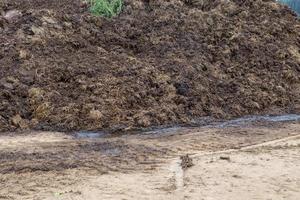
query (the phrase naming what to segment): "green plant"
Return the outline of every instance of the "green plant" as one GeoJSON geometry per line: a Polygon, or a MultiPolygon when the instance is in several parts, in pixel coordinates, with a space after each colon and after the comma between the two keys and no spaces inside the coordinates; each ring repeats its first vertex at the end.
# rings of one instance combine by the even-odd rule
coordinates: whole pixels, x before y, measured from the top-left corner
{"type": "Polygon", "coordinates": [[[123,0],[90,0],[91,7],[90,8],[91,13],[95,14],[96,15],[102,16],[110,18],[117,15],[121,12],[123,5],[123,0]]]}

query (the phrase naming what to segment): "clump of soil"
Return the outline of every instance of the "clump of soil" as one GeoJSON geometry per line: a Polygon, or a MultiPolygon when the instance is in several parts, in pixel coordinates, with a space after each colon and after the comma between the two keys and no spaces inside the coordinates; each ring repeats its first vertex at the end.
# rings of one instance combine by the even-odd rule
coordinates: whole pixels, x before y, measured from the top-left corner
{"type": "Polygon", "coordinates": [[[107,19],[89,14],[87,4],[78,0],[9,0],[0,2],[0,131],[12,131],[17,129],[78,130],[112,129],[142,127],[180,123],[188,123],[199,117],[208,116],[223,118],[228,118],[251,114],[260,114],[274,112],[299,112],[300,98],[300,22],[291,10],[271,0],[148,0],[126,0],[122,14],[112,19],[107,19]]]}

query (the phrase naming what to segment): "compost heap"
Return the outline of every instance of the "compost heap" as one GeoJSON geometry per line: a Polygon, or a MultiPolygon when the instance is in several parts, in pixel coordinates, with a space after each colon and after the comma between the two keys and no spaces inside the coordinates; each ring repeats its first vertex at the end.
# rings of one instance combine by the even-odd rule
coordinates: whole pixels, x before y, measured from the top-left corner
{"type": "Polygon", "coordinates": [[[125,0],[122,14],[111,19],[91,15],[87,4],[78,0],[0,0],[0,131],[11,131],[28,129],[35,130],[48,130],[73,131],[77,130],[124,129],[129,130],[135,128],[161,125],[184,124],[192,123],[205,116],[226,119],[245,115],[287,112],[300,112],[300,22],[292,11],[272,0],[125,0]]]}

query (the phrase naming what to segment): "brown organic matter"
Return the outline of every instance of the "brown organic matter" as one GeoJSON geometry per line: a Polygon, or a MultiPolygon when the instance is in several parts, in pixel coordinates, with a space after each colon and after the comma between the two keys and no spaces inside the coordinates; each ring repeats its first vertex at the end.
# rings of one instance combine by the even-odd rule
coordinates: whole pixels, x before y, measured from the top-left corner
{"type": "Polygon", "coordinates": [[[131,128],[184,123],[189,123],[200,117],[209,116],[220,118],[230,118],[244,115],[280,112],[300,112],[300,22],[292,11],[272,0],[216,0],[212,1],[154,0],[126,0],[122,13],[116,17],[109,19],[91,15],[86,4],[78,0],[1,0],[0,8],[0,131],[13,131],[19,129],[70,130],[87,130],[131,128]],[[8,13],[17,13],[12,17],[7,20],[8,13]]]}

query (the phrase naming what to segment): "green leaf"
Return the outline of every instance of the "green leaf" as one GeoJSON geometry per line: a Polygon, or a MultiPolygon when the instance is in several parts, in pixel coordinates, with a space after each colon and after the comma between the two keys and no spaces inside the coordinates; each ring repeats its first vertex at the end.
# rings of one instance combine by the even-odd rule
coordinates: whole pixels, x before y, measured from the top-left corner
{"type": "Polygon", "coordinates": [[[122,10],[123,4],[123,0],[90,0],[90,4],[91,6],[89,11],[95,15],[102,16],[110,18],[115,16],[119,14],[122,10]]]}

